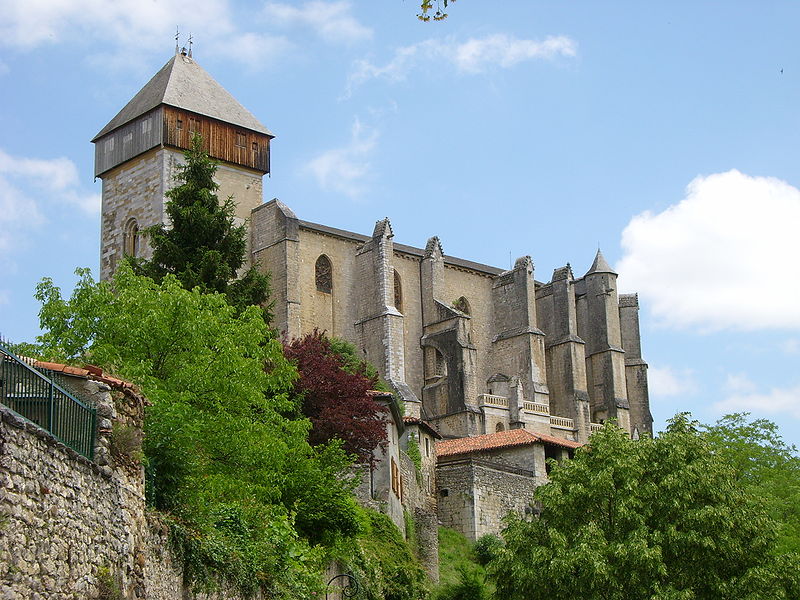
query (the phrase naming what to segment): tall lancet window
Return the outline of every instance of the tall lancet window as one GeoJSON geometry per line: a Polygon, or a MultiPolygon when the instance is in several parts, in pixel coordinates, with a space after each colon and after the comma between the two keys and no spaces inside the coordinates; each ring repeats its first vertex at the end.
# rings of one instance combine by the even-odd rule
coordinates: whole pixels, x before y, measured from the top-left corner
{"type": "Polygon", "coordinates": [[[139,254],[139,230],[137,221],[134,219],[130,219],[126,224],[123,231],[123,253],[128,256],[135,257],[139,254]]]}
{"type": "Polygon", "coordinates": [[[332,265],[330,259],[324,254],[317,259],[315,266],[315,275],[316,289],[321,292],[328,293],[332,293],[332,265]]]}
{"type": "Polygon", "coordinates": [[[402,287],[400,277],[397,271],[393,269],[394,281],[394,305],[397,310],[402,312],[402,300],[403,302],[402,293],[402,287]]]}

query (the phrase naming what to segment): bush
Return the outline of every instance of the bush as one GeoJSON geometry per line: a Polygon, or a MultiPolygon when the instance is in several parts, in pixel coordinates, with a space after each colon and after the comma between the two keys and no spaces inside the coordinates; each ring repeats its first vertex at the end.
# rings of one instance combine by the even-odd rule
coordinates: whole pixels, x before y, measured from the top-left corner
{"type": "Polygon", "coordinates": [[[360,591],[357,597],[362,600],[423,600],[428,598],[427,577],[408,543],[404,540],[400,531],[387,515],[371,510],[361,508],[362,532],[355,538],[341,538],[338,544],[332,549],[329,558],[340,562],[353,574],[359,583],[360,591]]]}
{"type": "Polygon", "coordinates": [[[496,535],[491,534],[487,534],[480,537],[475,543],[473,550],[477,561],[480,565],[485,566],[496,557],[503,544],[502,539],[496,535]]]}
{"type": "Polygon", "coordinates": [[[487,600],[490,596],[483,576],[478,568],[472,568],[462,565],[459,569],[459,578],[458,583],[447,585],[439,589],[435,596],[435,600],[487,600]]]}

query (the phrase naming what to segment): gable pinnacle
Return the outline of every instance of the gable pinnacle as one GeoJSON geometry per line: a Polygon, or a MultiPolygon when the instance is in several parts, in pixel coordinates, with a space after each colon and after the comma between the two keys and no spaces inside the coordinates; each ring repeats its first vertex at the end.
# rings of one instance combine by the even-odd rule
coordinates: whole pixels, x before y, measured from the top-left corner
{"type": "Polygon", "coordinates": [[[440,239],[436,236],[432,236],[427,242],[424,254],[424,258],[428,258],[433,256],[437,253],[440,258],[444,255],[443,250],[440,239]]]}
{"type": "Polygon", "coordinates": [[[373,232],[373,237],[382,237],[393,238],[393,232],[391,224],[389,218],[385,217],[383,220],[377,221],[373,232]]]}

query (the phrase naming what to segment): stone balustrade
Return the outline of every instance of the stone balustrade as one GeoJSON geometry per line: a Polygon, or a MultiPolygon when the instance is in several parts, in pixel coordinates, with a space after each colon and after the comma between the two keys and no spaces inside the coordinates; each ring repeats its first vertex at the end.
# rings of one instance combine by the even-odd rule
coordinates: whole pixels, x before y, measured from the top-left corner
{"type": "Polygon", "coordinates": [[[550,424],[555,427],[573,430],[575,429],[573,419],[562,417],[554,416],[550,416],[550,424]]]}
{"type": "Polygon", "coordinates": [[[488,394],[480,394],[478,398],[480,405],[485,405],[504,408],[509,409],[509,399],[503,396],[488,394]]]}
{"type": "Polygon", "coordinates": [[[549,415],[550,413],[549,405],[535,402],[525,401],[523,408],[526,412],[549,415]]]}

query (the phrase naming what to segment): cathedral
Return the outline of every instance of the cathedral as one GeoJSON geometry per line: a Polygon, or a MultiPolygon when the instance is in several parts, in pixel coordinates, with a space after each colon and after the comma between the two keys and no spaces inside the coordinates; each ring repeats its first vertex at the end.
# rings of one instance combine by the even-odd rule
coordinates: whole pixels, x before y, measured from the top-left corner
{"type": "Polygon", "coordinates": [[[461,530],[472,539],[497,530],[503,511],[529,509],[531,489],[546,480],[547,458],[566,458],[609,418],[634,436],[653,433],[647,386],[647,365],[641,354],[637,295],[618,295],[616,274],[599,250],[586,274],[576,277],[569,264],[555,270],[546,282],[535,279],[532,258],[523,255],[509,271],[445,254],[441,239],[432,236],[423,249],[398,243],[389,219],[380,219],[370,234],[351,232],[301,219],[281,200],[263,201],[263,176],[269,172],[272,133],[185,52],[178,52],[91,141],[95,144],[95,176],[102,179],[101,277],[107,280],[125,254],[148,257],[150,250],[140,230],[165,221],[165,193],[172,185],[175,169],[195,132],[201,135],[207,152],[220,164],[216,175],[221,197],[234,196],[237,219],[249,227],[249,263],[271,274],[276,328],[295,338],[316,328],[352,342],[377,369],[403,402],[406,422],[429,434],[438,456],[428,492],[438,511],[438,522],[461,530]]]}

